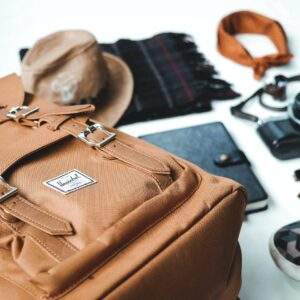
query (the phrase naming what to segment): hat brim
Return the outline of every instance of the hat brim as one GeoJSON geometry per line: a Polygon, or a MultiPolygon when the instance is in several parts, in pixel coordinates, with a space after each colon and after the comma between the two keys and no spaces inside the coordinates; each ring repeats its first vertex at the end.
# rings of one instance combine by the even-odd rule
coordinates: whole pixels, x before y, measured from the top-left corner
{"type": "Polygon", "coordinates": [[[117,57],[111,54],[104,52],[102,54],[107,64],[108,70],[108,81],[104,91],[100,94],[99,98],[100,98],[99,102],[95,104],[96,108],[95,112],[93,113],[91,117],[107,126],[111,127],[117,124],[120,119],[128,107],[131,101],[133,92],[134,84],[133,76],[129,68],[125,62],[117,57]]]}

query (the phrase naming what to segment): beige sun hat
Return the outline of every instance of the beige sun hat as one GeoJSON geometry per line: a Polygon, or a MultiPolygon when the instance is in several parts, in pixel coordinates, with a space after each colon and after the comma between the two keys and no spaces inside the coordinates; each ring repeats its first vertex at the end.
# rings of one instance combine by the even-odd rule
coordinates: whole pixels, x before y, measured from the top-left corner
{"type": "Polygon", "coordinates": [[[115,125],[124,113],[128,106],[131,100],[133,91],[133,77],[130,70],[125,62],[113,55],[103,52],[95,37],[89,32],[82,30],[70,30],[56,32],[45,37],[37,41],[33,47],[26,54],[22,62],[21,69],[21,77],[25,91],[32,94],[60,105],[70,105],[86,103],[94,103],[96,110],[92,117],[106,125],[111,126],[115,125]]]}

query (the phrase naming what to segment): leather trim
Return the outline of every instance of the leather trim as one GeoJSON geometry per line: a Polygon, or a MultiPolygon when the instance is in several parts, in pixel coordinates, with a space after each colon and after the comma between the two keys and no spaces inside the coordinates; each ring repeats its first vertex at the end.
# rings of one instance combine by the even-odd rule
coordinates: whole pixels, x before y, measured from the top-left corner
{"type": "Polygon", "coordinates": [[[15,223],[9,223],[0,220],[7,228],[16,234],[20,236],[28,236],[35,240],[38,244],[48,252],[50,256],[54,258],[58,261],[62,261],[75,254],[78,250],[70,243],[63,237],[53,236],[46,233],[34,227],[29,224],[19,221],[15,223]]]}
{"type": "Polygon", "coordinates": [[[30,299],[36,299],[38,296],[35,291],[34,291],[28,288],[30,287],[24,286],[20,283],[12,279],[5,275],[0,273],[0,277],[1,279],[6,281],[11,284],[14,289],[17,287],[18,288],[25,292],[27,295],[33,297],[30,299]]]}
{"type": "Polygon", "coordinates": [[[39,274],[31,280],[47,293],[49,299],[56,299],[64,295],[101,268],[111,259],[130,244],[168,216],[189,199],[199,187],[202,178],[196,177],[194,173],[188,167],[182,174],[181,180],[189,184],[184,184],[179,187],[176,183],[163,193],[150,200],[160,202],[158,210],[157,206],[154,211],[148,199],[148,207],[147,202],[125,217],[127,220],[122,219],[119,222],[123,224],[122,228],[117,224],[102,235],[94,242],[90,244],[67,260],[63,262],[56,267],[46,272],[39,274]],[[118,235],[121,240],[116,240],[109,248],[105,240],[112,234],[115,226],[119,230],[123,230],[118,235]],[[147,218],[140,220],[135,220],[135,215],[139,215],[136,211],[146,209],[147,207],[147,218]],[[166,202],[162,200],[166,197],[173,198],[173,202],[166,202]],[[130,226],[126,229],[125,223],[130,224],[135,224],[134,229],[130,226]],[[58,283],[53,281],[54,277],[60,278],[58,283]]]}
{"type": "Polygon", "coordinates": [[[46,123],[48,124],[48,128],[52,130],[57,130],[60,124],[61,124],[66,120],[71,117],[76,115],[93,112],[96,108],[90,104],[84,104],[86,105],[81,105],[65,106],[52,108],[48,110],[43,111],[39,110],[25,117],[21,117],[14,119],[7,117],[7,114],[13,106],[18,106],[16,105],[4,106],[0,107],[0,124],[9,121],[15,121],[23,125],[32,127],[46,123]]]}
{"type": "MultiPolygon", "coordinates": [[[[205,218],[209,218],[215,208],[216,210],[232,197],[236,194],[241,192],[240,188],[238,188],[225,195],[214,207],[210,207],[205,215],[201,218],[200,218],[185,231],[174,239],[172,242],[167,245],[149,261],[145,264],[141,266],[133,273],[127,278],[117,284],[118,285],[113,286],[112,290],[108,292],[101,295],[101,299],[110,299],[110,294],[116,290],[129,280],[133,276],[139,272],[143,270],[143,267],[156,259],[167,250],[174,243],[185,237],[188,233],[201,223],[205,218]]],[[[233,256],[232,262],[229,269],[226,284],[226,291],[222,297],[218,297],[215,299],[222,300],[233,300],[232,295],[238,293],[241,283],[240,277],[241,267],[241,252],[239,244],[237,243],[236,251],[234,251],[233,256]]],[[[241,197],[245,199],[244,195],[241,197]]]]}
{"type": "MultiPolygon", "coordinates": [[[[69,222],[45,210],[45,209],[34,204],[17,194],[18,195],[14,195],[0,204],[0,208],[2,208],[6,213],[10,214],[18,219],[23,221],[51,235],[72,235],[74,232],[72,227],[69,222]]],[[[5,192],[9,190],[9,186],[0,180],[0,194],[5,192]]]]}
{"type": "Polygon", "coordinates": [[[25,95],[24,89],[21,81],[19,77],[15,74],[11,74],[0,79],[0,106],[18,105],[22,105],[24,101],[25,95]]]}
{"type": "MultiPolygon", "coordinates": [[[[151,173],[170,175],[170,169],[165,164],[158,160],[156,158],[145,153],[142,153],[118,140],[118,136],[116,138],[104,146],[98,149],[110,155],[111,155],[126,163],[133,165],[151,173]]],[[[73,136],[77,138],[80,132],[84,131],[87,126],[86,124],[77,120],[73,118],[67,121],[60,126],[60,129],[67,132],[73,136]]],[[[102,140],[108,136],[105,132],[101,131],[95,131],[89,135],[89,140],[96,142],[102,140]]]]}
{"type": "MultiPolygon", "coordinates": [[[[161,250],[157,253],[151,259],[146,261],[146,264],[150,263],[154,259],[155,259],[171,245],[178,240],[180,240],[186,234],[205,219],[213,214],[214,209],[218,209],[223,206],[225,200],[231,201],[234,199],[238,202],[235,196],[239,193],[242,201],[237,205],[244,209],[245,207],[245,197],[244,190],[239,187],[226,192],[217,202],[214,206],[210,207],[204,202],[198,202],[205,205],[206,207],[202,214],[197,216],[189,227],[185,228],[178,224],[181,228],[176,233],[174,240],[169,243],[166,242],[161,250]]],[[[97,285],[100,289],[96,290],[97,299],[104,299],[109,298],[109,294],[123,283],[129,278],[139,272],[143,267],[143,266],[131,273],[127,270],[128,277],[123,282],[111,283],[113,289],[107,292],[101,290],[103,289],[96,281],[84,282],[82,290],[78,285],[88,278],[92,273],[81,279],[81,281],[58,294],[52,295],[44,298],[50,300],[54,300],[59,299],[64,296],[64,299],[80,299],[92,285],[97,285]],[[75,294],[70,291],[76,287],[75,294]]],[[[126,245],[119,250],[121,251],[125,251],[126,247],[132,245],[139,237],[144,235],[147,231],[160,224],[170,215],[171,215],[177,210],[184,206],[187,200],[197,196],[196,192],[200,190],[198,185],[195,190],[180,204],[173,209],[167,214],[158,220],[126,245]]],[[[235,279],[239,276],[240,269],[239,267],[238,272],[234,272],[234,276],[232,284],[227,282],[230,289],[234,288],[233,292],[238,293],[237,283],[235,279]]],[[[242,208],[240,212],[239,210],[241,220],[239,219],[235,220],[238,228],[243,216],[242,208]]],[[[95,268],[94,272],[99,271],[99,269],[103,267],[110,262],[107,259],[104,264],[98,267],[98,270],[95,268]]],[[[231,291],[227,291],[227,295],[229,295],[231,291]]],[[[228,300],[233,298],[221,298],[228,300]]],[[[92,293],[88,294],[91,298],[92,293]]],[[[236,267],[240,266],[239,263],[236,267]]],[[[113,259],[115,257],[109,257],[113,259]]],[[[218,297],[213,299],[219,299],[218,297]]]]}
{"type": "MultiPolygon", "coordinates": [[[[1,156],[0,165],[0,176],[4,174],[8,169],[17,163],[22,159],[65,138],[69,135],[65,132],[59,131],[50,132],[46,126],[43,126],[33,129],[28,128],[28,133],[17,143],[23,147],[18,147],[14,144],[9,144],[4,147],[0,147],[0,158],[1,156]]],[[[16,124],[15,126],[21,126],[16,124]]]]}

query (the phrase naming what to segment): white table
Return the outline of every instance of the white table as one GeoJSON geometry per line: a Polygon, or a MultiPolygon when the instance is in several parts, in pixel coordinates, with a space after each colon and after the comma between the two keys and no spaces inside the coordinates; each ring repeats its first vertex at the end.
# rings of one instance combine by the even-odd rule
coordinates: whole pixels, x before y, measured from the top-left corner
{"type": "MultiPolygon", "coordinates": [[[[18,48],[25,46],[31,46],[37,38],[56,30],[70,28],[82,28],[92,31],[100,41],[110,42],[124,36],[135,39],[148,37],[158,32],[169,31],[187,32],[194,36],[200,49],[219,71],[222,78],[234,83],[234,88],[247,96],[262,84],[253,79],[252,70],[238,65],[222,57],[216,50],[216,28],[222,16],[236,10],[245,9],[255,10],[278,20],[282,23],[288,34],[292,53],[296,56],[288,67],[274,68],[267,73],[266,80],[281,72],[287,75],[292,75],[300,72],[300,9],[300,1],[294,0],[220,1],[216,0],[202,1],[197,0],[171,1],[98,1],[85,0],[81,1],[71,1],[53,0],[49,1],[27,0],[14,1],[0,0],[0,77],[12,72],[19,72],[18,48]]],[[[131,125],[121,128],[126,132],[137,135],[215,121],[223,121],[250,160],[257,175],[270,195],[268,211],[252,214],[243,225],[240,238],[243,254],[243,285],[240,295],[242,300],[293,300],[300,299],[300,292],[291,287],[274,265],[268,251],[268,241],[271,233],[284,224],[300,219],[300,200],[296,196],[300,189],[300,184],[295,182],[292,176],[295,169],[300,167],[300,158],[284,162],[273,158],[256,133],[254,127],[243,121],[233,118],[229,113],[228,107],[239,100],[215,103],[212,112],[131,125]]],[[[274,51],[274,47],[263,38],[243,38],[254,54],[263,54],[274,51]]]]}

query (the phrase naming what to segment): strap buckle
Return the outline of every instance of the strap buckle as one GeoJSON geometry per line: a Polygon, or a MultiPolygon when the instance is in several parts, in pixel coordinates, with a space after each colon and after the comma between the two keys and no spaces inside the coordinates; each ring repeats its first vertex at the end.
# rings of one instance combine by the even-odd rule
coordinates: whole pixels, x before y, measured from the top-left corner
{"type": "Polygon", "coordinates": [[[95,124],[89,125],[86,128],[86,129],[78,134],[78,139],[82,141],[88,145],[92,147],[100,148],[104,146],[110,142],[111,141],[115,139],[116,135],[116,134],[107,130],[103,125],[98,123],[93,123],[95,124]],[[88,138],[88,135],[96,131],[96,130],[100,130],[101,131],[107,135],[107,137],[97,142],[93,141],[88,138]]]}
{"type": "Polygon", "coordinates": [[[0,184],[2,183],[7,187],[7,191],[2,194],[0,194],[0,203],[4,202],[7,199],[11,197],[17,193],[18,189],[15,187],[11,186],[4,181],[3,177],[0,176],[0,184]]]}
{"type": "Polygon", "coordinates": [[[38,111],[39,109],[40,108],[36,107],[31,108],[27,106],[13,106],[5,116],[11,119],[25,118],[29,115],[33,113],[38,111]]]}

